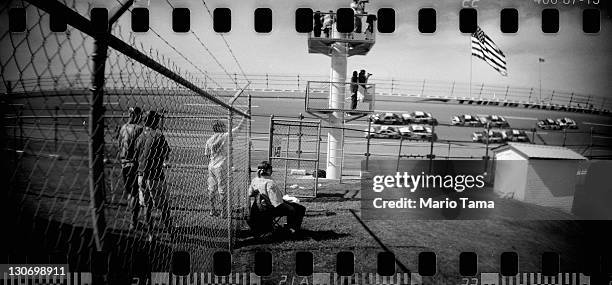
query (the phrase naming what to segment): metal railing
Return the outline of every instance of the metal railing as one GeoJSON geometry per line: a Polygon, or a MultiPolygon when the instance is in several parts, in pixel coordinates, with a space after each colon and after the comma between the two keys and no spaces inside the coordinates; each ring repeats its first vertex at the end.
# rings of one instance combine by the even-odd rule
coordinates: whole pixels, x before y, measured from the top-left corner
{"type": "Polygon", "coordinates": [[[308,111],[335,111],[358,112],[371,112],[375,109],[376,85],[368,83],[333,82],[325,81],[308,81],[306,86],[305,103],[305,109],[308,111]],[[329,97],[333,89],[341,92],[341,102],[331,102],[336,99],[329,97]],[[334,109],[329,107],[329,103],[336,103],[332,105],[344,106],[342,108],[334,109]]]}
{"type": "MultiPolygon", "coordinates": [[[[375,76],[368,81],[376,86],[376,94],[384,96],[398,96],[427,99],[432,98],[467,100],[478,100],[499,102],[522,103],[546,105],[562,105],[575,108],[605,110],[612,111],[612,101],[606,97],[565,90],[549,89],[542,89],[541,96],[539,88],[534,87],[499,85],[481,82],[472,82],[470,94],[470,83],[456,81],[399,79],[393,78],[379,78],[375,76]]],[[[304,92],[308,81],[328,81],[329,75],[287,74],[247,74],[249,81],[235,73],[232,78],[224,74],[209,74],[215,84],[204,80],[203,85],[205,89],[214,91],[225,90],[237,90],[250,82],[248,90],[253,91],[276,92],[304,92]]],[[[0,84],[0,92],[7,92],[7,90],[27,90],[39,84],[46,86],[51,86],[59,84],[58,78],[35,78],[33,79],[22,79],[15,83],[10,80],[6,80],[0,84]]],[[[88,80],[83,75],[78,79],[88,80]]]]}

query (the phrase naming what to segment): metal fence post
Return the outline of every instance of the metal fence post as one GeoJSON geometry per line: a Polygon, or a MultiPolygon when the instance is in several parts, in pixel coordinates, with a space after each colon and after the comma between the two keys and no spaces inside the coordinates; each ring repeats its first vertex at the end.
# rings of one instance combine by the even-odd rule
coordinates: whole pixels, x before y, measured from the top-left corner
{"type": "Polygon", "coordinates": [[[590,136],[589,153],[589,158],[591,158],[594,156],[592,155],[593,149],[593,134],[594,128],[592,127],[590,127],[590,136]]]}
{"type": "Polygon", "coordinates": [[[531,88],[530,91],[528,100],[529,104],[531,102],[531,98],[533,93],[533,88],[531,88]]]}
{"type": "MultiPolygon", "coordinates": [[[[286,137],[287,142],[286,143],[285,157],[288,158],[289,158],[290,138],[290,136],[291,126],[288,126],[286,137]]],[[[284,187],[285,192],[287,188],[288,168],[288,159],[284,159],[285,163],[284,178],[284,183],[283,181],[284,187]]]]}
{"type": "Polygon", "coordinates": [[[402,155],[402,147],[404,139],[404,138],[405,137],[401,136],[398,150],[398,154],[396,168],[396,172],[399,172],[399,168],[400,162],[402,155]]]}
{"type": "Polygon", "coordinates": [[[509,86],[507,86],[504,98],[504,101],[507,101],[507,98],[509,90],[509,86]]]}
{"type": "Polygon", "coordinates": [[[271,115],[270,117],[269,130],[269,136],[268,155],[268,162],[272,165],[273,150],[273,146],[274,126],[274,115],[271,115]]]}
{"type": "Polygon", "coordinates": [[[301,169],[301,157],[302,149],[301,151],[302,139],[302,121],[304,117],[302,113],[301,112],[299,116],[300,120],[298,132],[298,148],[296,152],[297,152],[298,160],[298,164],[297,168],[300,169],[301,169]]]}
{"type": "Polygon", "coordinates": [[[269,87],[269,78],[267,72],[266,74],[266,89],[270,88],[269,87]]]}
{"type": "MultiPolygon", "coordinates": [[[[248,159],[247,163],[248,167],[247,169],[248,173],[247,175],[249,183],[251,180],[251,167],[252,159],[251,154],[252,144],[252,140],[251,142],[252,136],[251,132],[252,124],[251,119],[248,119],[247,130],[247,141],[248,159]]],[[[252,94],[248,93],[248,115],[251,116],[252,108],[252,100],[251,95],[252,94]]]]}
{"type": "Polygon", "coordinates": [[[344,144],[345,132],[345,128],[342,128],[342,146],[343,144],[342,152],[340,169],[339,182],[341,185],[342,183],[343,170],[344,164],[344,144]]]}
{"type": "Polygon", "coordinates": [[[450,95],[452,98],[454,94],[454,90],[456,82],[454,81],[453,81],[451,89],[451,93],[450,95]]]}
{"type": "Polygon", "coordinates": [[[569,104],[567,105],[571,106],[572,102],[573,102],[574,92],[572,92],[570,98],[569,104]]]}
{"type": "Polygon", "coordinates": [[[394,78],[391,78],[391,90],[390,95],[393,95],[394,89],[394,78]]]}
{"type": "Polygon", "coordinates": [[[489,143],[490,139],[489,138],[489,134],[491,127],[490,123],[487,122],[486,129],[486,137],[485,135],[486,141],[486,147],[484,160],[484,170],[486,174],[488,169],[489,151],[489,143]]]}
{"type": "Polygon", "coordinates": [[[107,43],[108,29],[107,15],[100,15],[96,17],[92,16],[92,22],[96,28],[94,42],[93,60],[92,93],[89,123],[89,170],[90,192],[91,207],[93,222],[94,239],[97,251],[103,251],[107,248],[105,240],[106,227],[105,212],[105,190],[104,167],[104,108],[103,104],[105,77],[105,65],[108,47],[107,43]]]}
{"type": "Polygon", "coordinates": [[[432,135],[430,139],[430,152],[429,156],[430,160],[433,160],[434,156],[433,152],[434,144],[435,126],[434,124],[431,124],[432,130],[432,135]]]}
{"type": "Polygon", "coordinates": [[[300,76],[298,73],[297,78],[297,88],[299,91],[300,87],[300,76]]]}
{"type": "Polygon", "coordinates": [[[555,90],[553,90],[551,96],[549,100],[550,103],[552,103],[555,93],[555,90]]]}
{"type": "Polygon", "coordinates": [[[18,115],[19,134],[19,149],[25,151],[24,143],[23,120],[22,115],[23,117],[23,106],[20,106],[20,109],[18,115]]]}
{"type": "Polygon", "coordinates": [[[424,79],[422,84],[421,95],[422,96],[424,96],[424,92],[426,80],[424,79]]]}
{"type": "Polygon", "coordinates": [[[314,194],[315,198],[317,196],[318,188],[319,168],[320,164],[319,160],[320,158],[320,154],[321,134],[321,124],[320,119],[317,126],[317,145],[316,150],[317,158],[315,164],[315,171],[316,175],[315,176],[314,194]]]}
{"type": "Polygon", "coordinates": [[[59,106],[55,106],[54,117],[53,115],[54,133],[54,151],[56,155],[58,151],[57,144],[58,146],[58,122],[57,118],[59,110],[59,106]]]}
{"type": "Polygon", "coordinates": [[[371,125],[372,121],[371,118],[368,118],[368,125],[367,136],[366,153],[365,152],[366,160],[366,171],[369,171],[369,165],[370,149],[371,131],[371,125]]]}
{"type": "Polygon", "coordinates": [[[232,231],[233,230],[232,223],[232,200],[231,202],[232,187],[233,151],[233,114],[232,110],[228,110],[228,119],[227,156],[227,170],[226,193],[225,197],[226,201],[226,212],[228,235],[228,251],[232,251],[233,238],[232,231]]]}
{"type": "Polygon", "coordinates": [[[588,107],[590,103],[591,96],[590,94],[587,98],[586,106],[588,109],[588,107]]]}
{"type": "Polygon", "coordinates": [[[481,87],[479,91],[479,99],[481,99],[482,93],[484,86],[484,82],[483,84],[482,82],[481,87]]]}

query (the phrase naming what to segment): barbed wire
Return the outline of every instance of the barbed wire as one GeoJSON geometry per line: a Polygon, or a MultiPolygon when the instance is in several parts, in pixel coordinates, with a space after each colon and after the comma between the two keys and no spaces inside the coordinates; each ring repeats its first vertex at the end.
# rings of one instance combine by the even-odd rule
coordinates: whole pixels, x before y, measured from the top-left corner
{"type": "MultiPolygon", "coordinates": [[[[194,36],[199,43],[206,51],[217,64],[229,78],[233,81],[236,86],[238,86],[238,85],[237,81],[233,78],[232,78],[231,74],[212,52],[201,40],[193,30],[194,29],[190,29],[190,34],[194,36]]],[[[168,0],[166,0],[166,3],[173,9],[176,7],[168,0]]]]}
{"type": "MultiPolygon", "coordinates": [[[[250,82],[250,81],[247,76],[240,63],[236,57],[228,42],[223,34],[219,34],[219,35],[223,40],[226,46],[241,72],[243,76],[247,81],[249,84],[250,82]]],[[[202,0],[203,5],[206,9],[208,13],[211,18],[211,20],[214,20],[211,12],[208,6],[205,1],[206,0],[202,0]]]]}

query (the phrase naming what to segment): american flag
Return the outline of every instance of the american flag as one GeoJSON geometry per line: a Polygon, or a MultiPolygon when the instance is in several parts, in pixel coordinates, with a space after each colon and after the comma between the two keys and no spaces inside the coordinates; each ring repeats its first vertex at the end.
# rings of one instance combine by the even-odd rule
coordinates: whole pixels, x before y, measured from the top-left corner
{"type": "Polygon", "coordinates": [[[503,76],[507,76],[507,72],[505,55],[489,37],[482,31],[480,27],[477,27],[477,29],[471,36],[472,55],[478,57],[486,62],[496,70],[503,76]]]}

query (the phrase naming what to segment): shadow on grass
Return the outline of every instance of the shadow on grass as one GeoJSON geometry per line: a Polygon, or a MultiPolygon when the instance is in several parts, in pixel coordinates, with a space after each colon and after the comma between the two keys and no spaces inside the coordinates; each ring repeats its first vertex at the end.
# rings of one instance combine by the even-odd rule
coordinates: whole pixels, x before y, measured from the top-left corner
{"type": "Polygon", "coordinates": [[[295,235],[291,235],[281,230],[277,230],[270,235],[263,237],[256,237],[252,235],[250,231],[242,231],[238,233],[238,240],[236,246],[236,248],[258,245],[271,244],[278,244],[286,242],[288,243],[292,242],[313,240],[318,242],[331,240],[335,240],[347,237],[350,234],[342,233],[338,233],[332,230],[319,230],[321,231],[304,229],[295,235]]]}

